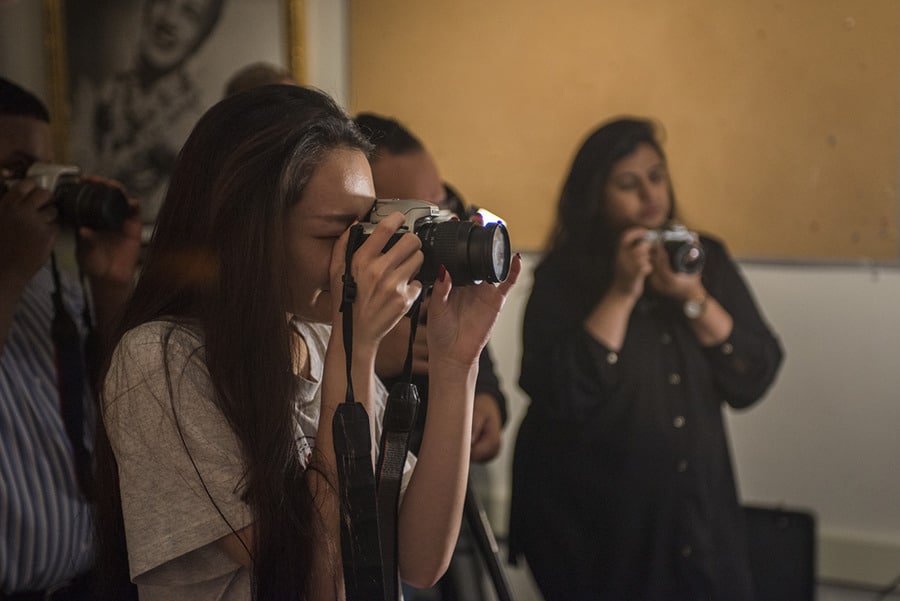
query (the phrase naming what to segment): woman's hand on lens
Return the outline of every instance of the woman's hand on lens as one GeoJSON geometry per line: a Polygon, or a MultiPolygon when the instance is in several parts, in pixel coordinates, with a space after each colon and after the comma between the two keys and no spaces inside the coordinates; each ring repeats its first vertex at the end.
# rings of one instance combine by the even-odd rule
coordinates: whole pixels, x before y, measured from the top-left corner
{"type": "Polygon", "coordinates": [[[702,296],[704,291],[701,279],[701,271],[691,274],[674,271],[671,266],[670,259],[663,245],[655,245],[652,255],[653,267],[652,273],[647,280],[648,285],[659,294],[679,300],[685,300],[702,296]]]}
{"type": "Polygon", "coordinates": [[[484,283],[453,288],[450,275],[443,270],[434,285],[428,310],[428,340],[429,358],[445,359],[461,365],[471,365],[477,363],[479,355],[488,340],[497,317],[522,269],[522,258],[517,253],[511,261],[509,275],[504,282],[497,284],[484,283]]]}

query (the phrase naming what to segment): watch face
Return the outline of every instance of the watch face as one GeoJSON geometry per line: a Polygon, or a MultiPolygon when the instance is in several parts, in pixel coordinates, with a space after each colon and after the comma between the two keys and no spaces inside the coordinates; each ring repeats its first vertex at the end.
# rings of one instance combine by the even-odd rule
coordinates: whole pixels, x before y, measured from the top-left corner
{"type": "Polygon", "coordinates": [[[701,316],[705,308],[706,300],[687,300],[683,306],[684,315],[690,319],[696,319],[701,316]]]}

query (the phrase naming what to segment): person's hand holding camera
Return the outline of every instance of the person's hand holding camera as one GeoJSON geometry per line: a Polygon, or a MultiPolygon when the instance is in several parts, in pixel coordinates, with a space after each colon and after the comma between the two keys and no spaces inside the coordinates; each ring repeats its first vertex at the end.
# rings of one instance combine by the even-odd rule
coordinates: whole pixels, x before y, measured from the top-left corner
{"type": "Polygon", "coordinates": [[[691,273],[676,271],[672,269],[670,258],[665,247],[655,242],[651,249],[652,272],[647,279],[647,284],[654,290],[660,294],[681,301],[697,298],[704,298],[706,294],[701,278],[701,270],[691,273]]]}
{"type": "Polygon", "coordinates": [[[121,190],[127,201],[127,209],[120,224],[107,224],[96,229],[75,223],[77,239],[76,256],[80,268],[89,281],[98,325],[104,330],[110,325],[113,317],[125,303],[133,290],[135,273],[140,254],[141,243],[140,239],[141,225],[139,200],[128,197],[120,182],[96,176],[81,177],[82,185],[96,189],[113,188],[121,190]]]}
{"type": "MultiPolygon", "coordinates": [[[[400,236],[390,249],[383,251],[384,247],[404,222],[403,214],[394,213],[382,220],[353,254],[350,271],[356,286],[355,299],[353,303],[353,341],[354,349],[375,351],[383,338],[409,310],[422,291],[422,283],[414,279],[422,264],[421,242],[415,235],[407,234],[400,236]]],[[[334,306],[334,325],[340,324],[342,318],[339,310],[342,297],[346,250],[349,238],[349,230],[340,237],[333,250],[331,268],[331,287],[334,306]]]]}
{"type": "Polygon", "coordinates": [[[611,350],[618,351],[623,344],[631,312],[644,291],[646,279],[654,271],[654,262],[652,254],[653,245],[648,239],[649,230],[642,227],[631,227],[624,230],[619,238],[614,258],[612,282],[609,289],[600,301],[588,315],[584,322],[585,329],[595,338],[604,344],[611,350]]]}
{"type": "MultiPolygon", "coordinates": [[[[132,198],[128,198],[126,194],[129,209],[120,227],[116,229],[95,229],[85,226],[78,227],[77,232],[79,240],[77,251],[77,259],[85,275],[91,279],[92,285],[126,286],[130,288],[140,253],[141,220],[139,200],[132,198]]],[[[124,188],[119,182],[96,176],[83,177],[86,182],[117,188],[125,192],[124,188]]]]}
{"type": "Polygon", "coordinates": [[[452,287],[450,275],[443,268],[434,284],[428,311],[428,331],[429,365],[437,359],[460,366],[476,365],[482,348],[487,344],[493,326],[510,290],[515,283],[522,268],[521,256],[516,255],[510,263],[508,278],[498,284],[482,283],[473,285],[452,287]]]}
{"type": "Polygon", "coordinates": [[[654,268],[647,284],[660,294],[682,302],[685,316],[700,343],[705,347],[720,344],[728,338],[733,328],[733,318],[715,298],[709,295],[701,279],[702,268],[700,267],[689,273],[673,269],[670,258],[664,246],[656,244],[654,248],[653,262],[654,268]]]}
{"type": "Polygon", "coordinates": [[[140,251],[140,219],[138,201],[127,198],[118,182],[98,177],[82,177],[77,166],[37,162],[31,164],[21,177],[9,177],[3,183],[3,196],[0,202],[2,228],[10,230],[1,238],[13,251],[4,253],[5,264],[0,262],[0,272],[9,285],[24,287],[27,282],[47,260],[51,253],[60,225],[73,227],[77,233],[76,255],[80,269],[90,282],[98,323],[102,324],[108,312],[117,309],[127,298],[133,286],[133,278],[140,251]]]}
{"type": "Polygon", "coordinates": [[[652,245],[645,240],[647,229],[639,227],[633,227],[624,231],[619,240],[613,270],[613,281],[610,291],[615,294],[623,295],[634,303],[642,295],[646,278],[653,270],[653,263],[651,255],[652,245]]]}
{"type": "Polygon", "coordinates": [[[6,290],[22,290],[31,278],[49,258],[59,229],[57,223],[57,211],[51,200],[51,193],[29,180],[21,180],[10,185],[0,184],[0,267],[0,278],[6,290]]]}

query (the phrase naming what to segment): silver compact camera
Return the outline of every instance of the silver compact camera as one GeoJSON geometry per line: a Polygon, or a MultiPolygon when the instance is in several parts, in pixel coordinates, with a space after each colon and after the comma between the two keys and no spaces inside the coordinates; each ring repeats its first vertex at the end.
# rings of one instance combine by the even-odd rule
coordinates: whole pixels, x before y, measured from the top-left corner
{"type": "Polygon", "coordinates": [[[442,211],[434,204],[417,200],[391,199],[377,199],[369,213],[366,221],[361,222],[363,233],[356,248],[371,234],[377,224],[392,213],[399,212],[405,216],[405,222],[391,238],[385,248],[389,248],[405,233],[413,233],[421,239],[424,262],[416,278],[426,285],[434,284],[439,266],[444,265],[451,277],[453,284],[458,286],[485,282],[496,283],[504,281],[508,277],[510,266],[510,243],[507,229],[501,220],[480,224],[470,221],[460,221],[448,211],[442,211]]]}
{"type": "Polygon", "coordinates": [[[692,274],[702,271],[705,261],[705,253],[697,234],[688,230],[685,226],[671,221],[661,229],[649,231],[645,236],[645,240],[656,243],[660,243],[666,250],[672,270],[676,272],[692,274]]]}
{"type": "MultiPolygon", "coordinates": [[[[31,179],[40,187],[50,191],[59,215],[58,219],[61,224],[77,227],[85,226],[97,230],[119,230],[129,211],[129,207],[125,195],[119,188],[96,182],[83,180],[79,168],[75,166],[44,163],[33,163],[25,175],[25,179],[31,179]]],[[[5,183],[11,185],[21,180],[9,179],[5,183]]]]}

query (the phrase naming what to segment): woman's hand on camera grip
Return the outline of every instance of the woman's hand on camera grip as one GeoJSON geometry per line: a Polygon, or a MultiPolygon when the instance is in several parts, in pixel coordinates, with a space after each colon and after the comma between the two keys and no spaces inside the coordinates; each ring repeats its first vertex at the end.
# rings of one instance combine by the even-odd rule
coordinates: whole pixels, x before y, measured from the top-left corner
{"type": "Polygon", "coordinates": [[[612,290],[616,292],[627,296],[635,301],[643,294],[645,278],[653,271],[652,249],[653,245],[646,240],[647,229],[635,226],[624,231],[619,240],[615,258],[612,290]]]}
{"type": "MultiPolygon", "coordinates": [[[[404,222],[402,214],[394,213],[377,224],[374,230],[352,256],[350,271],[356,286],[356,293],[353,305],[353,329],[354,345],[377,344],[398,322],[410,309],[422,290],[422,284],[414,279],[422,265],[424,257],[420,251],[421,242],[417,236],[409,234],[404,235],[386,252],[381,251],[404,222]]],[[[334,247],[331,266],[332,296],[336,305],[335,322],[342,319],[338,311],[342,297],[346,252],[349,236],[349,229],[341,237],[334,247]]]]}
{"type": "Polygon", "coordinates": [[[435,282],[428,310],[428,339],[429,357],[448,361],[465,366],[476,364],[481,351],[489,339],[491,331],[509,292],[516,281],[522,269],[522,258],[517,253],[511,261],[509,275],[505,281],[496,285],[487,283],[453,288],[450,275],[446,273],[435,282]]]}

